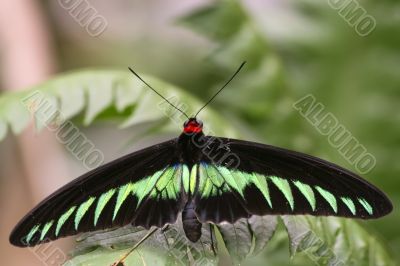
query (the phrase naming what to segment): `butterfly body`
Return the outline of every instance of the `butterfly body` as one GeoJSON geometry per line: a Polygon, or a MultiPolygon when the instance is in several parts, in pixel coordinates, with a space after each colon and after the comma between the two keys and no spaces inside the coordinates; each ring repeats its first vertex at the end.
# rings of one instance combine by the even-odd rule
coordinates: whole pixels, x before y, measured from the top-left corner
{"type": "Polygon", "coordinates": [[[185,206],[182,212],[182,223],[185,234],[188,239],[193,242],[197,242],[200,239],[201,235],[202,223],[198,220],[195,209],[195,204],[191,199],[185,206]]]}

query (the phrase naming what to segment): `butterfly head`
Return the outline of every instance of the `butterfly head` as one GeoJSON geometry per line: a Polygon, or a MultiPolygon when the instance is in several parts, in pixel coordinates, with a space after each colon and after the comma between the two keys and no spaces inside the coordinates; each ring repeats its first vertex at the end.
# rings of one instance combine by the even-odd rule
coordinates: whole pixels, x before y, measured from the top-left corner
{"type": "Polygon", "coordinates": [[[202,132],[203,126],[203,122],[200,120],[196,118],[190,118],[183,124],[184,130],[183,128],[184,133],[190,134],[194,133],[198,133],[202,132]]]}

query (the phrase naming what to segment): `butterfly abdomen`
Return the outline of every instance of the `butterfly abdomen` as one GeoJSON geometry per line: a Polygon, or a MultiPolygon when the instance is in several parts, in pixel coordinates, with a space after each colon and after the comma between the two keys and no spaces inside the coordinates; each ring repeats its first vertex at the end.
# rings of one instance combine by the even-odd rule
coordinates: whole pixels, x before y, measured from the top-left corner
{"type": "Polygon", "coordinates": [[[193,201],[189,201],[186,205],[182,212],[182,222],[184,231],[186,236],[189,240],[193,242],[197,242],[200,239],[201,235],[202,223],[199,222],[195,213],[195,205],[193,201]]]}

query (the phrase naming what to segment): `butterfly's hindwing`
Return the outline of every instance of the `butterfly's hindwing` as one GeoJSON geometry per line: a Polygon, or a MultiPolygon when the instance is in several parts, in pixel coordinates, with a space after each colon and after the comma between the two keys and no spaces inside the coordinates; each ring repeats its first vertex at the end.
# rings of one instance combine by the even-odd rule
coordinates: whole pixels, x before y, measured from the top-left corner
{"type": "Polygon", "coordinates": [[[387,197],[375,187],[353,173],[338,166],[311,156],[270,146],[237,140],[218,138],[210,138],[209,149],[214,149],[212,145],[226,145],[225,149],[239,158],[239,164],[232,167],[222,162],[215,162],[205,155],[199,165],[199,184],[197,194],[197,211],[199,218],[203,221],[219,222],[224,220],[230,222],[254,214],[260,215],[277,214],[287,215],[306,214],[321,216],[336,216],[367,219],[380,217],[390,212],[393,207],[387,197]]]}

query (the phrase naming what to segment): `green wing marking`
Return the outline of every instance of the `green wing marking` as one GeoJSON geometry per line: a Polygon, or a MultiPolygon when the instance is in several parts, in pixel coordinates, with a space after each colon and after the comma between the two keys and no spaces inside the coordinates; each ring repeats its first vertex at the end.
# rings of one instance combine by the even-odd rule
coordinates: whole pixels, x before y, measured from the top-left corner
{"type": "Polygon", "coordinates": [[[112,189],[102,194],[99,198],[96,206],[94,220],[94,226],[96,226],[98,222],[98,220],[103,210],[107,204],[111,199],[117,190],[116,189],[112,189]]]}
{"type": "Polygon", "coordinates": [[[194,165],[191,170],[190,176],[189,179],[190,179],[189,184],[189,189],[191,194],[193,194],[196,186],[197,172],[197,165],[194,165]]]}
{"type": "Polygon", "coordinates": [[[292,210],[294,209],[294,201],[290,186],[288,181],[282,178],[280,178],[276,176],[271,176],[269,177],[272,181],[279,189],[283,194],[289,203],[292,210]]]}
{"type": "Polygon", "coordinates": [[[357,214],[356,213],[356,210],[354,202],[349,198],[345,197],[341,197],[341,199],[345,205],[346,205],[353,215],[357,214]]]}
{"type": "Polygon", "coordinates": [[[130,194],[133,192],[133,183],[129,183],[122,186],[118,189],[118,194],[116,204],[114,210],[113,217],[113,221],[114,221],[117,215],[120,208],[129,195],[130,194]]]}
{"type": "Polygon", "coordinates": [[[337,212],[337,203],[336,199],[334,195],[328,191],[318,186],[315,186],[316,189],[320,194],[330,205],[334,211],[336,214],[337,212]]]}
{"type": "Polygon", "coordinates": [[[182,172],[182,181],[185,193],[187,193],[188,195],[189,191],[190,175],[188,167],[185,165],[183,165],[182,172]]]}
{"type": "Polygon", "coordinates": [[[202,198],[205,198],[213,196],[221,196],[224,192],[228,192],[231,190],[224,176],[215,166],[203,163],[199,164],[199,173],[200,175],[198,189],[202,198]]]}
{"type": "Polygon", "coordinates": [[[311,186],[308,185],[301,182],[297,180],[298,181],[293,181],[293,183],[299,190],[307,200],[312,208],[313,211],[315,211],[316,205],[316,201],[314,193],[311,187],[311,186]]]}
{"type": "Polygon", "coordinates": [[[366,211],[371,215],[373,214],[373,209],[371,205],[363,198],[358,198],[359,203],[363,206],[366,211]]]}
{"type": "Polygon", "coordinates": [[[30,242],[37,231],[39,230],[40,226],[41,225],[35,225],[29,232],[26,238],[26,242],[29,243],[30,243],[30,242]]]}
{"type": "Polygon", "coordinates": [[[81,220],[85,214],[86,214],[90,207],[94,202],[96,198],[97,197],[90,197],[87,201],[81,204],[77,210],[77,214],[76,212],[74,223],[75,221],[75,230],[78,230],[78,227],[81,220]]]}
{"type": "Polygon", "coordinates": [[[180,193],[182,180],[182,165],[176,165],[176,166],[168,168],[161,176],[156,182],[155,186],[150,192],[150,198],[158,199],[156,198],[160,197],[163,199],[176,199],[180,193]]]}
{"type": "Polygon", "coordinates": [[[264,176],[259,174],[253,173],[254,177],[253,182],[258,189],[260,190],[263,195],[265,199],[268,203],[270,208],[272,208],[272,204],[267,182],[267,178],[264,176]]]}
{"type": "Polygon", "coordinates": [[[232,188],[237,192],[243,197],[244,197],[243,193],[243,189],[246,185],[246,180],[244,177],[236,175],[235,177],[233,174],[233,172],[228,169],[224,167],[218,166],[216,169],[220,176],[224,179],[228,186],[232,188]]]}
{"type": "Polygon", "coordinates": [[[41,233],[40,240],[41,241],[43,241],[45,237],[45,236],[48,232],[52,226],[54,222],[55,221],[51,221],[47,223],[46,223],[43,228],[41,233]]]}
{"type": "Polygon", "coordinates": [[[73,206],[65,212],[59,219],[57,223],[55,235],[58,236],[61,228],[65,223],[68,219],[73,213],[76,208],[76,206],[73,206]]]}

